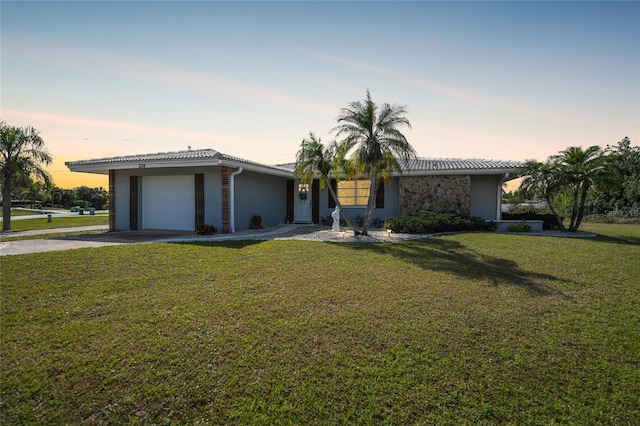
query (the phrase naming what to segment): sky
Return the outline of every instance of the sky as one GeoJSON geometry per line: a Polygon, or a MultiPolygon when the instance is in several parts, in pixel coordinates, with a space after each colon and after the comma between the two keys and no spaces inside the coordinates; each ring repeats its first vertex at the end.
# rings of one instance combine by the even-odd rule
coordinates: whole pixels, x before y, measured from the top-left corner
{"type": "Polygon", "coordinates": [[[109,186],[106,176],[70,172],[63,162],[93,158],[205,148],[266,164],[292,163],[302,140],[312,131],[325,142],[330,142],[340,109],[365,98],[369,89],[374,102],[406,105],[412,128],[403,130],[420,157],[542,160],[568,147],[614,144],[627,135],[636,146],[640,139],[640,2],[568,2],[477,1],[353,2],[75,1],[1,1],[0,118],[10,125],[36,127],[55,161],[48,168],[60,188],[109,186]]]}

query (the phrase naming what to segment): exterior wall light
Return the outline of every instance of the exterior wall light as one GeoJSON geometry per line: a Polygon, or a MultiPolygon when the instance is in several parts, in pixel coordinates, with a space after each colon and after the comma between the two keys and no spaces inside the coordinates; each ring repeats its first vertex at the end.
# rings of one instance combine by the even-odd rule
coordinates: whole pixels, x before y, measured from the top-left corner
{"type": "Polygon", "coordinates": [[[299,188],[299,196],[301,200],[306,200],[307,198],[308,192],[308,188],[307,190],[306,186],[301,186],[303,187],[299,188]]]}

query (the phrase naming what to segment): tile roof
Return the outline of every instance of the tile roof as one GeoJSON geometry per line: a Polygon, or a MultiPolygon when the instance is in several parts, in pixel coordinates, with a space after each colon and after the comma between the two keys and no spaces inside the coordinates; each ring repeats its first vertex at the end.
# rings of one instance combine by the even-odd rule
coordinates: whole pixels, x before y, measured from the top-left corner
{"type": "Polygon", "coordinates": [[[178,160],[201,159],[211,158],[209,159],[221,158],[222,154],[212,149],[196,149],[198,150],[193,150],[170,152],[165,152],[119,156],[67,162],[66,164],[79,165],[91,165],[117,163],[125,163],[129,162],[136,163],[141,162],[164,161],[178,160]]]}
{"type": "Polygon", "coordinates": [[[415,158],[406,163],[402,166],[403,171],[458,171],[477,170],[500,169],[508,169],[521,168],[523,163],[516,161],[476,159],[444,158],[415,158]]]}
{"type": "Polygon", "coordinates": [[[119,163],[117,164],[128,163],[145,163],[165,161],[216,160],[248,165],[252,165],[257,167],[277,170],[282,171],[290,171],[277,166],[271,166],[224,154],[212,149],[194,149],[185,151],[165,152],[120,156],[83,160],[66,162],[66,166],[98,166],[119,163]]]}
{"type": "Polygon", "coordinates": [[[296,163],[287,163],[283,164],[279,164],[275,166],[289,171],[294,172],[296,165],[296,163]]]}
{"type": "MultiPolygon", "coordinates": [[[[212,149],[194,149],[192,150],[120,156],[66,162],[65,164],[70,167],[95,166],[108,166],[109,164],[140,163],[175,161],[209,160],[227,162],[236,164],[252,166],[263,169],[269,169],[279,172],[294,172],[296,163],[290,163],[275,165],[267,165],[224,154],[212,149]]],[[[409,173],[460,172],[490,170],[519,169],[523,167],[523,162],[496,160],[447,158],[423,158],[419,157],[408,161],[402,165],[402,173],[409,173]]]]}
{"type": "MultiPolygon", "coordinates": [[[[523,167],[523,163],[516,161],[476,159],[442,158],[419,158],[412,159],[405,163],[401,163],[402,172],[435,172],[439,171],[448,172],[464,171],[483,170],[510,169],[518,169],[523,167]]],[[[277,167],[291,171],[295,171],[295,163],[279,164],[277,167]]]]}

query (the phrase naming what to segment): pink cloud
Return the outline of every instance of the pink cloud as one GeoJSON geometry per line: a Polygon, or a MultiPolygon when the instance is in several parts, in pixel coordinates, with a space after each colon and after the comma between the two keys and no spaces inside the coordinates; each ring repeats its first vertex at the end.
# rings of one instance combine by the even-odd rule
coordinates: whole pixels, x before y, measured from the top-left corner
{"type": "Polygon", "coordinates": [[[2,113],[3,117],[9,117],[21,121],[40,121],[82,127],[96,128],[146,134],[179,137],[194,140],[210,140],[220,136],[204,132],[196,132],[170,128],[144,125],[119,121],[103,120],[71,115],[64,115],[40,112],[9,109],[3,108],[2,113]]]}
{"type": "Polygon", "coordinates": [[[52,63],[63,67],[84,70],[95,75],[105,74],[128,80],[133,79],[156,82],[169,87],[181,87],[197,93],[209,92],[219,96],[223,93],[232,98],[246,97],[270,105],[321,115],[333,115],[337,112],[335,106],[312,100],[284,90],[276,90],[260,85],[232,79],[209,72],[201,72],[150,61],[141,60],[133,57],[109,52],[67,46],[40,39],[21,39],[3,42],[3,54],[40,62],[52,63]]]}

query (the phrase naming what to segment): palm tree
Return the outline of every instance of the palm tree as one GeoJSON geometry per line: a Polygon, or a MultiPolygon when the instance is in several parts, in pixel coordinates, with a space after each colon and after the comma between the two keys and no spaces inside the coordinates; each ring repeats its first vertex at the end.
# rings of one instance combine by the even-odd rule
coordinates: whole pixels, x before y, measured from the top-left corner
{"type": "Polygon", "coordinates": [[[64,189],[62,190],[61,191],[61,195],[60,204],[61,202],[63,208],[68,209],[73,205],[75,196],[74,191],[73,189],[64,189]]]}
{"type": "Polygon", "coordinates": [[[63,191],[62,189],[56,186],[50,185],[47,189],[49,201],[51,202],[51,208],[53,209],[57,198],[59,203],[60,201],[61,203],[63,197],[62,195],[63,191]]]}
{"type": "Polygon", "coordinates": [[[528,159],[525,163],[523,172],[519,175],[524,177],[521,183],[520,189],[529,197],[542,197],[545,201],[550,210],[555,217],[561,230],[565,230],[562,219],[554,207],[554,198],[561,188],[559,182],[556,169],[550,161],[543,163],[528,159]]]}
{"type": "Polygon", "coordinates": [[[45,148],[44,143],[37,130],[32,127],[21,128],[9,126],[2,120],[0,126],[0,176],[2,187],[3,209],[3,231],[11,230],[11,197],[14,179],[21,174],[33,177],[37,180],[41,180],[47,183],[51,182],[51,177],[41,164],[48,165],[52,162],[52,158],[45,148]]]}
{"type": "Polygon", "coordinates": [[[316,137],[314,133],[310,132],[308,139],[303,139],[299,150],[296,155],[296,165],[295,174],[303,183],[311,183],[313,179],[318,178],[320,189],[328,188],[331,195],[350,228],[354,228],[349,218],[346,214],[339,199],[330,181],[332,174],[337,180],[342,175],[341,158],[340,153],[344,151],[344,147],[340,147],[335,141],[330,143],[326,148],[322,143],[320,139],[316,137]]]}
{"type": "Polygon", "coordinates": [[[40,201],[43,206],[43,200],[46,199],[46,192],[45,194],[46,186],[42,182],[38,181],[31,181],[25,189],[19,194],[22,199],[30,199],[31,210],[36,208],[36,202],[40,201]]]}
{"type": "Polygon", "coordinates": [[[576,232],[580,225],[583,217],[587,196],[590,189],[595,186],[606,184],[610,181],[613,176],[611,169],[605,161],[602,149],[598,146],[591,146],[584,150],[580,147],[570,147],[561,152],[557,155],[551,157],[558,169],[558,177],[560,184],[569,188],[572,190],[572,210],[569,228],[569,232],[576,232]]]}
{"type": "Polygon", "coordinates": [[[407,109],[402,105],[392,105],[385,103],[379,107],[372,100],[368,89],[366,100],[353,102],[347,108],[342,108],[338,120],[339,125],[333,129],[337,137],[345,135],[343,143],[347,146],[355,149],[352,160],[360,172],[368,176],[370,183],[369,196],[363,225],[362,234],[367,235],[375,204],[376,192],[381,178],[389,177],[390,171],[400,171],[399,160],[407,161],[416,156],[413,148],[398,128],[404,126],[411,128],[411,124],[405,116],[407,109]]]}

